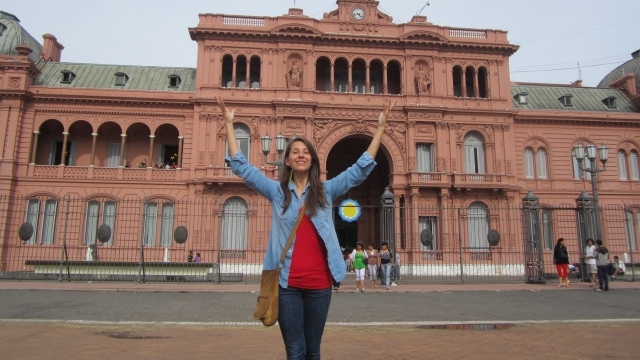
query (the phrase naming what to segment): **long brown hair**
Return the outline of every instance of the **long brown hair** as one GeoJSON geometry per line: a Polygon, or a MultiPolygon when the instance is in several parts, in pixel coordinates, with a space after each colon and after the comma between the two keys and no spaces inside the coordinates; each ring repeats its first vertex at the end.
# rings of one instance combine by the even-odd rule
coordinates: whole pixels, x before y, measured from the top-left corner
{"type": "MultiPolygon", "coordinates": [[[[284,159],[288,158],[293,143],[298,141],[303,142],[308,149],[311,157],[311,166],[309,170],[309,177],[310,192],[306,197],[305,201],[306,205],[306,211],[309,216],[314,216],[320,207],[327,207],[324,185],[320,179],[320,165],[317,153],[310,141],[305,138],[300,137],[296,137],[289,142],[284,154],[284,159]]],[[[291,202],[291,192],[288,187],[293,171],[290,166],[285,166],[280,173],[279,178],[280,185],[284,195],[283,214],[287,209],[291,202]]]]}

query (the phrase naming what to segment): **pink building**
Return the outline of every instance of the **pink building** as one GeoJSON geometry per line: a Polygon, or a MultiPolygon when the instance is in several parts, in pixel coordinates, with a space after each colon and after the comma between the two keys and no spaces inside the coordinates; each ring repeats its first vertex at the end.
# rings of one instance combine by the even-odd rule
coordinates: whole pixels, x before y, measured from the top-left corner
{"type": "Polygon", "coordinates": [[[261,152],[262,136],[303,136],[313,140],[324,169],[322,176],[329,179],[356,160],[371,139],[383,102],[396,102],[373,175],[348,196],[361,206],[361,217],[354,222],[335,220],[342,247],[350,248],[357,242],[392,241],[407,274],[458,277],[461,254],[481,275],[525,277],[528,260],[550,264],[550,253],[557,237],[565,237],[577,262],[585,237],[602,237],[631,263],[640,237],[640,173],[638,163],[640,136],[639,58],[637,52],[625,67],[625,76],[617,68],[596,88],[582,87],[580,81],[570,85],[513,83],[509,79],[509,57],[518,50],[501,30],[453,28],[428,22],[426,16],[415,16],[409,23],[397,24],[371,0],[338,0],[336,9],[315,20],[294,7],[278,18],[200,13],[199,23],[188,31],[199,47],[196,69],[71,63],[61,62],[63,47],[53,35],[45,34],[41,45],[19,23],[17,17],[0,11],[0,144],[0,244],[2,272],[44,272],[33,261],[93,261],[89,245],[98,244],[101,261],[139,262],[162,263],[183,262],[188,249],[198,249],[206,263],[224,264],[224,273],[258,273],[267,237],[269,204],[250,190],[225,166],[226,138],[215,97],[220,96],[236,111],[236,134],[250,161],[275,178],[278,158],[273,144],[267,156],[261,152]],[[596,174],[601,212],[585,211],[588,220],[582,221],[575,200],[583,194],[588,208],[593,202],[591,174],[582,170],[571,152],[578,145],[605,145],[609,151],[605,171],[596,174]],[[523,198],[535,194],[536,221],[523,225],[523,198]],[[186,243],[175,242],[177,229],[189,229],[186,243]],[[30,236],[20,240],[19,230],[24,223],[31,224],[30,236]],[[101,225],[109,225],[109,235],[98,241],[101,225]],[[392,216],[385,215],[384,199],[393,210],[392,216]]]}

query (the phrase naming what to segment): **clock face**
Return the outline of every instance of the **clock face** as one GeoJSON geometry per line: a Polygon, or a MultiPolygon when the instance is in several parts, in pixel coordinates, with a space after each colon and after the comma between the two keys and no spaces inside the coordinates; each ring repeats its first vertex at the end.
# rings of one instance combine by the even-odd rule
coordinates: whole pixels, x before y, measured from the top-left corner
{"type": "Polygon", "coordinates": [[[361,20],[363,19],[365,15],[365,11],[361,8],[354,8],[352,12],[352,17],[356,20],[361,20]]]}

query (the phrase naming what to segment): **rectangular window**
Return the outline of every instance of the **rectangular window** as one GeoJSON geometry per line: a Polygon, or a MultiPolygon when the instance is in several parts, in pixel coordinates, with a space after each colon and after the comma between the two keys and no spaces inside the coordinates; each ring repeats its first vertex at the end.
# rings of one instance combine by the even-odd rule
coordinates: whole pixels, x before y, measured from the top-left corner
{"type": "Polygon", "coordinates": [[[640,180],[640,174],[638,164],[638,157],[636,152],[631,152],[630,156],[629,157],[629,168],[630,176],[631,180],[640,180]]]}
{"type": "Polygon", "coordinates": [[[619,178],[621,180],[626,180],[628,179],[627,172],[626,159],[626,155],[623,151],[619,151],[618,154],[617,159],[618,157],[619,178]]]}
{"type": "Polygon", "coordinates": [[[144,223],[144,227],[143,242],[145,246],[155,246],[156,244],[157,225],[158,211],[158,203],[147,203],[145,209],[144,223]]]}
{"type": "Polygon", "coordinates": [[[525,178],[528,179],[533,179],[534,177],[534,164],[533,153],[531,149],[527,148],[524,153],[524,158],[525,178]]]}
{"type": "Polygon", "coordinates": [[[416,151],[416,166],[418,172],[433,172],[435,171],[434,167],[434,163],[433,144],[418,144],[416,151]]]}
{"type": "Polygon", "coordinates": [[[84,244],[87,245],[93,244],[96,242],[96,238],[98,225],[99,212],[100,204],[98,201],[89,201],[87,205],[86,219],[85,224],[85,229],[84,244]]]}
{"type": "Polygon", "coordinates": [[[120,157],[121,143],[109,143],[108,146],[107,165],[105,166],[110,167],[116,167],[120,166],[120,157]]]}
{"type": "Polygon", "coordinates": [[[35,244],[37,239],[38,227],[39,214],[40,208],[40,200],[36,199],[32,199],[28,202],[26,218],[24,222],[30,223],[33,227],[33,233],[30,239],[24,242],[30,244],[35,244]]]}
{"type": "Polygon", "coordinates": [[[108,225],[111,230],[111,235],[108,241],[103,244],[106,245],[113,245],[114,240],[115,226],[116,203],[112,201],[108,201],[104,203],[104,207],[102,219],[102,224],[108,225]]]}
{"type": "Polygon", "coordinates": [[[160,242],[162,247],[169,247],[172,245],[173,233],[174,209],[174,203],[165,203],[162,207],[161,237],[160,242]]]}
{"type": "Polygon", "coordinates": [[[57,210],[57,200],[47,200],[45,203],[44,216],[43,218],[41,244],[54,244],[54,237],[56,220],[57,210]]]}
{"type": "MultiPolygon", "coordinates": [[[[48,164],[51,165],[58,165],[62,164],[63,154],[62,155],[63,147],[63,141],[52,141],[51,143],[48,164]]],[[[65,150],[64,164],[68,166],[75,166],[76,150],[76,141],[67,142],[67,146],[65,150]]]]}
{"type": "Polygon", "coordinates": [[[438,249],[437,234],[437,217],[433,216],[419,216],[419,223],[420,249],[423,251],[430,251],[438,249]]]}
{"type": "Polygon", "coordinates": [[[547,179],[547,155],[545,150],[543,149],[539,149],[536,154],[537,158],[537,162],[538,178],[541,179],[547,179]]]}

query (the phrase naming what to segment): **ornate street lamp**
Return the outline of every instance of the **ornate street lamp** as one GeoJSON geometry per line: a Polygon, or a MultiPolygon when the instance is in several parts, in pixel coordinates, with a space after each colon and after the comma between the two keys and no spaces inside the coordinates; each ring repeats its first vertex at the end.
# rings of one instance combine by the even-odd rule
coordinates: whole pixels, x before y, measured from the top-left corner
{"type": "Polygon", "coordinates": [[[268,161],[268,156],[270,152],[271,143],[272,139],[267,135],[263,136],[261,139],[261,148],[265,158],[264,160],[266,164],[276,165],[278,168],[278,172],[283,163],[284,152],[287,144],[287,140],[282,134],[278,134],[275,138],[275,143],[276,149],[278,156],[277,160],[273,161],[268,161]]]}
{"type": "Polygon", "coordinates": [[[598,173],[606,170],[606,163],[608,159],[608,149],[605,145],[601,145],[598,149],[593,143],[586,146],[579,144],[573,148],[573,156],[577,159],[580,170],[591,174],[591,182],[592,186],[594,210],[596,233],[596,239],[602,239],[602,225],[600,215],[599,203],[598,184],[597,180],[598,176],[598,173]],[[599,168],[596,159],[596,155],[599,155],[599,160],[602,164],[602,168],[599,168]],[[587,158],[589,163],[585,165],[587,158]]]}

